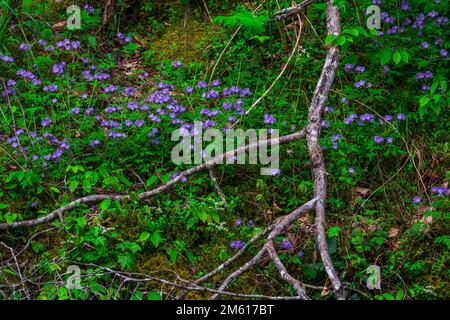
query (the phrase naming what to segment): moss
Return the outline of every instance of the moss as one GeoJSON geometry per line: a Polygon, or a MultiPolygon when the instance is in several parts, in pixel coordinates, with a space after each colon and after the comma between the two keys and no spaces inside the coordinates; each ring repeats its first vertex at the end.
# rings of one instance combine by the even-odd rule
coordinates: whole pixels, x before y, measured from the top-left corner
{"type": "Polygon", "coordinates": [[[175,24],[168,26],[165,32],[160,36],[151,38],[152,42],[150,48],[155,54],[157,59],[166,60],[171,60],[180,59],[185,63],[196,62],[200,61],[205,62],[204,57],[204,52],[208,45],[208,41],[213,36],[219,32],[219,31],[208,23],[198,21],[191,17],[187,17],[185,21],[183,19],[175,24]]]}

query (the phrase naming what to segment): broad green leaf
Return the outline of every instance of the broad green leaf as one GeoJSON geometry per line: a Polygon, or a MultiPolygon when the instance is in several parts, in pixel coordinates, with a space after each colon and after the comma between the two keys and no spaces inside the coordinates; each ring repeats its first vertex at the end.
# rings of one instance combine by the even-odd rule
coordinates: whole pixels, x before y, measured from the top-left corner
{"type": "Polygon", "coordinates": [[[74,193],[74,192],[78,186],[79,185],[79,181],[75,180],[71,180],[69,183],[69,189],[70,193],[74,193]]]}
{"type": "Polygon", "coordinates": [[[420,100],[420,105],[421,107],[426,105],[430,102],[430,98],[427,96],[423,96],[420,100]]]}
{"type": "Polygon", "coordinates": [[[409,61],[409,54],[405,51],[400,51],[401,59],[404,63],[408,63],[409,61]]]}
{"type": "Polygon", "coordinates": [[[175,263],[178,255],[178,250],[174,249],[171,249],[170,252],[169,257],[170,255],[170,261],[173,265],[175,263]]]}
{"type": "Polygon", "coordinates": [[[401,61],[401,55],[398,51],[394,53],[393,58],[394,63],[397,64],[401,61]]]}
{"type": "Polygon", "coordinates": [[[158,177],[156,176],[151,176],[146,182],[146,186],[149,187],[151,187],[158,179],[158,177]]]}
{"type": "Polygon", "coordinates": [[[384,293],[383,295],[386,300],[395,300],[394,296],[390,293],[384,293]]]}
{"type": "Polygon", "coordinates": [[[330,44],[336,39],[336,35],[332,34],[331,34],[327,36],[325,40],[325,45],[329,45],[330,44]]]}
{"type": "Polygon", "coordinates": [[[83,190],[88,193],[92,192],[91,191],[91,182],[89,180],[85,179],[84,181],[83,179],[82,187],[83,185],[83,190]]]}
{"type": "Polygon", "coordinates": [[[156,292],[150,292],[148,295],[148,299],[151,300],[162,300],[160,294],[156,292]]]}
{"type": "Polygon", "coordinates": [[[380,59],[380,63],[383,65],[389,62],[391,58],[392,53],[390,48],[385,48],[381,53],[380,59]]]}
{"type": "Polygon", "coordinates": [[[145,231],[141,233],[139,237],[139,241],[144,242],[150,238],[150,233],[145,231]]]}
{"type": "Polygon", "coordinates": [[[343,46],[341,45],[345,44],[346,40],[346,37],[343,35],[341,35],[336,38],[336,42],[339,46],[343,46]]]}
{"type": "Polygon", "coordinates": [[[102,211],[106,211],[110,206],[112,202],[111,199],[107,199],[103,200],[100,204],[99,207],[102,211]]]}
{"type": "Polygon", "coordinates": [[[157,248],[161,241],[162,240],[160,234],[157,232],[155,232],[152,236],[150,240],[151,240],[152,244],[157,248]]]}
{"type": "Polygon", "coordinates": [[[433,94],[436,90],[439,84],[440,83],[436,81],[435,83],[434,81],[430,88],[430,93],[433,94]]]}
{"type": "Polygon", "coordinates": [[[5,215],[5,219],[8,224],[11,224],[15,222],[17,218],[17,214],[13,213],[8,213],[5,215]]]}
{"type": "Polygon", "coordinates": [[[120,265],[123,269],[127,269],[129,270],[133,268],[135,263],[135,259],[133,254],[129,253],[126,253],[118,256],[118,261],[120,265]]]}
{"type": "Polygon", "coordinates": [[[77,225],[81,228],[82,228],[87,225],[85,224],[87,223],[85,217],[81,217],[77,218],[77,225]]]}
{"type": "Polygon", "coordinates": [[[51,188],[50,186],[50,191],[57,193],[60,193],[60,190],[57,188],[52,186],[51,188]]]}
{"type": "Polygon", "coordinates": [[[190,251],[186,249],[185,251],[186,255],[191,263],[194,264],[195,262],[195,258],[194,254],[190,251]]]}
{"type": "Polygon", "coordinates": [[[204,209],[200,209],[198,213],[198,216],[200,220],[204,223],[206,222],[208,216],[205,210],[204,209]]]}

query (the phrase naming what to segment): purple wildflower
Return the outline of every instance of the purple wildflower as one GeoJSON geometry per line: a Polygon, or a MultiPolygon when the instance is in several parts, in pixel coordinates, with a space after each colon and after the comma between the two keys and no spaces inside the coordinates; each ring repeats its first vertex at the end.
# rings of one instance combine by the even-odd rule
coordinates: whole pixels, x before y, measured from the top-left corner
{"type": "Polygon", "coordinates": [[[359,73],[363,73],[366,69],[366,67],[364,66],[358,66],[355,68],[355,72],[356,71],[359,73]]]}
{"type": "Polygon", "coordinates": [[[41,121],[41,126],[45,127],[49,125],[50,125],[51,121],[51,119],[47,117],[45,118],[41,121]]]}
{"type": "Polygon", "coordinates": [[[194,88],[190,86],[188,86],[185,91],[187,94],[191,94],[194,90],[194,88]]]}
{"type": "Polygon", "coordinates": [[[345,124],[348,125],[356,120],[358,116],[356,114],[352,114],[348,116],[344,121],[345,124]]]}
{"type": "Polygon", "coordinates": [[[48,92],[56,92],[57,90],[57,85],[53,84],[49,84],[49,85],[43,87],[43,91],[48,92]]]}
{"type": "Polygon", "coordinates": [[[265,124],[269,124],[270,125],[275,123],[276,121],[276,120],[274,116],[270,114],[265,114],[264,117],[264,122],[265,124]]]}
{"type": "Polygon", "coordinates": [[[23,43],[19,45],[19,50],[23,51],[27,51],[31,49],[31,46],[25,43],[23,43]]]}
{"type": "Polygon", "coordinates": [[[231,248],[235,249],[239,249],[243,248],[244,245],[242,241],[240,240],[234,240],[236,241],[231,241],[230,246],[231,248]]]}
{"type": "Polygon", "coordinates": [[[282,240],[280,244],[280,248],[284,250],[291,250],[293,247],[292,243],[288,240],[284,239],[285,240],[282,240]]]}
{"type": "Polygon", "coordinates": [[[449,195],[449,189],[444,187],[437,187],[433,186],[431,189],[432,192],[438,196],[449,195]]]}
{"type": "Polygon", "coordinates": [[[375,136],[374,138],[374,142],[377,144],[379,144],[384,141],[384,138],[380,136],[375,136]]]}
{"type": "Polygon", "coordinates": [[[361,81],[356,82],[354,86],[356,87],[354,88],[359,88],[364,86],[365,85],[365,81],[363,80],[359,80],[361,81]]]}
{"type": "Polygon", "coordinates": [[[173,62],[172,65],[173,68],[184,68],[184,65],[181,61],[177,60],[173,62]]]}

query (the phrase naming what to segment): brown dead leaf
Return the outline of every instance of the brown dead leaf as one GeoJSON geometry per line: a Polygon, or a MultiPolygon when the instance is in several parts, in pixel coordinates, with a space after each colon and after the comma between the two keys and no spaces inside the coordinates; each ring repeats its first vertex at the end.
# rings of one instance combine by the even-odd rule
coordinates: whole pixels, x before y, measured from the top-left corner
{"type": "Polygon", "coordinates": [[[56,23],[51,27],[56,31],[57,29],[58,31],[63,30],[67,23],[67,21],[61,21],[56,23]]]}
{"type": "Polygon", "coordinates": [[[399,231],[399,228],[394,227],[390,229],[389,233],[388,237],[389,235],[389,238],[394,238],[398,235],[399,231]]]}
{"type": "Polygon", "coordinates": [[[351,190],[353,196],[354,195],[356,197],[364,197],[368,195],[369,191],[369,189],[368,188],[360,187],[356,187],[351,190]]]}
{"type": "Polygon", "coordinates": [[[322,298],[323,297],[328,295],[330,291],[327,287],[324,287],[321,293],[322,298]]]}
{"type": "Polygon", "coordinates": [[[431,216],[423,217],[419,220],[419,221],[426,224],[431,225],[433,222],[433,216],[429,215],[431,216]]]}

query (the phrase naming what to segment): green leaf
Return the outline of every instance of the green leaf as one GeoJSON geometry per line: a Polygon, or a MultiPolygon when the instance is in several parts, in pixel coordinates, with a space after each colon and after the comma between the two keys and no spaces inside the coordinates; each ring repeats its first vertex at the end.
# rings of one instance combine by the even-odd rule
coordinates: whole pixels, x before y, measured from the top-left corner
{"type": "Polygon", "coordinates": [[[102,211],[106,211],[110,206],[112,202],[111,199],[107,199],[103,200],[100,204],[99,207],[102,211]]]}
{"type": "Polygon", "coordinates": [[[401,61],[401,55],[398,51],[394,53],[393,58],[394,63],[397,64],[401,61]]]}
{"type": "Polygon", "coordinates": [[[422,107],[426,105],[430,102],[430,98],[427,96],[423,96],[420,100],[420,107],[422,107]]]}
{"type": "Polygon", "coordinates": [[[336,42],[339,46],[343,46],[341,45],[345,44],[346,40],[346,37],[342,35],[341,35],[336,38],[336,42]]]}
{"type": "Polygon", "coordinates": [[[146,186],[149,187],[151,187],[158,179],[158,177],[156,176],[151,176],[146,182],[146,186]]]}
{"type": "Polygon", "coordinates": [[[170,261],[173,265],[176,261],[177,257],[179,253],[178,254],[178,250],[174,249],[171,249],[169,254],[170,258],[170,261]]]}
{"type": "Polygon", "coordinates": [[[88,35],[87,34],[86,38],[88,41],[89,45],[95,49],[96,49],[97,45],[97,41],[95,37],[96,36],[88,35]]]}
{"type": "Polygon", "coordinates": [[[330,238],[338,236],[340,231],[340,227],[339,226],[336,226],[329,228],[328,233],[328,237],[330,237],[330,238]]]}
{"type": "Polygon", "coordinates": [[[2,203],[0,203],[0,209],[4,209],[8,207],[9,207],[9,205],[2,203]]]}
{"type": "Polygon", "coordinates": [[[433,94],[436,90],[439,84],[440,83],[436,81],[435,83],[434,81],[430,88],[430,93],[433,94]]]}
{"type": "Polygon", "coordinates": [[[57,193],[60,193],[60,190],[57,188],[52,186],[51,188],[50,186],[50,191],[57,193]]]}
{"type": "Polygon", "coordinates": [[[143,293],[139,291],[135,292],[134,292],[131,298],[131,300],[143,300],[143,293]]]}
{"type": "Polygon", "coordinates": [[[447,82],[444,80],[443,79],[440,83],[440,85],[444,92],[447,91],[447,82]]]}
{"type": "Polygon", "coordinates": [[[383,295],[386,300],[395,300],[394,296],[390,293],[384,293],[383,295]]]}
{"type": "Polygon", "coordinates": [[[192,264],[196,263],[195,262],[195,258],[194,254],[190,251],[186,249],[185,252],[187,257],[192,264]]]}
{"type": "Polygon", "coordinates": [[[200,209],[197,215],[198,215],[198,216],[203,223],[205,223],[207,219],[208,216],[205,210],[204,209],[200,209]]]}
{"type": "Polygon", "coordinates": [[[139,241],[144,242],[150,238],[150,233],[145,231],[141,233],[139,237],[139,241]]]}
{"type": "Polygon", "coordinates": [[[325,45],[329,45],[330,44],[335,40],[337,36],[333,34],[331,34],[327,36],[325,40],[325,45]]]}
{"type": "Polygon", "coordinates": [[[5,215],[5,219],[8,224],[11,224],[15,222],[17,218],[17,214],[13,213],[8,213],[5,215]]]}
{"type": "Polygon", "coordinates": [[[81,217],[77,218],[77,224],[80,228],[84,228],[82,227],[86,226],[87,222],[85,218],[86,217],[81,217]]]}
{"type": "Polygon", "coordinates": [[[406,63],[410,62],[409,61],[409,54],[405,51],[400,51],[401,59],[403,61],[406,63]]]}
{"type": "Polygon", "coordinates": [[[390,48],[385,48],[381,53],[380,59],[380,63],[383,65],[389,62],[391,58],[392,53],[390,48]]]}
{"type": "Polygon", "coordinates": [[[128,270],[132,269],[135,263],[135,259],[133,254],[129,253],[127,253],[119,255],[118,260],[118,261],[120,265],[123,269],[128,269],[128,270]]]}
{"type": "Polygon", "coordinates": [[[127,245],[127,248],[133,253],[135,253],[141,250],[141,248],[137,243],[133,242],[129,242],[127,245]]]}
{"type": "Polygon", "coordinates": [[[132,42],[129,42],[126,46],[122,47],[127,51],[134,51],[138,49],[139,47],[138,45],[132,42]]]}
{"type": "Polygon", "coordinates": [[[92,192],[91,191],[91,186],[92,188],[90,180],[85,179],[84,181],[83,179],[82,187],[83,185],[83,190],[88,193],[92,192]]]}
{"type": "Polygon", "coordinates": [[[150,292],[148,295],[148,299],[151,300],[162,300],[160,294],[156,292],[150,292]]]}
{"type": "Polygon", "coordinates": [[[162,239],[159,233],[157,232],[155,232],[152,236],[150,240],[151,240],[152,244],[157,248],[160,243],[162,239]]]}
{"type": "Polygon", "coordinates": [[[341,33],[344,34],[349,34],[357,37],[359,35],[359,31],[356,29],[346,29],[341,33]]]}
{"type": "Polygon", "coordinates": [[[420,118],[422,118],[422,120],[427,110],[427,106],[425,105],[422,106],[421,107],[420,105],[418,110],[420,118]]]}
{"type": "Polygon", "coordinates": [[[70,193],[74,193],[74,192],[78,186],[79,185],[79,181],[75,180],[71,180],[69,183],[69,189],[70,193]]]}
{"type": "Polygon", "coordinates": [[[220,223],[220,217],[217,212],[212,212],[210,215],[214,222],[216,223],[220,223]]]}

